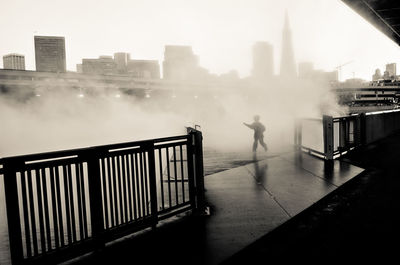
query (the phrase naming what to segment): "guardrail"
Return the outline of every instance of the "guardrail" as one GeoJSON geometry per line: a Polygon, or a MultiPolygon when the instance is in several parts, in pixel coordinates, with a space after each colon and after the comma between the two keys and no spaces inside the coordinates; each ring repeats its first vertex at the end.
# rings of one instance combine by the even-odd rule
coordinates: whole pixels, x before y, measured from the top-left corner
{"type": "Polygon", "coordinates": [[[327,160],[331,160],[340,156],[357,147],[371,143],[384,138],[400,130],[400,110],[385,111],[357,114],[347,116],[335,117],[324,115],[322,119],[301,119],[296,121],[295,130],[295,138],[294,143],[297,148],[323,158],[327,160]],[[311,120],[319,123],[317,130],[322,130],[321,145],[319,149],[304,143],[304,123],[311,120]]]}
{"type": "Polygon", "coordinates": [[[321,128],[322,128],[323,120],[314,118],[306,118],[304,119],[300,119],[296,120],[295,125],[294,143],[296,148],[300,149],[309,153],[310,154],[321,157],[324,157],[325,154],[323,148],[323,143],[324,139],[321,128]]]}
{"type": "Polygon", "coordinates": [[[11,259],[13,264],[39,264],[60,262],[103,247],[106,243],[148,227],[155,227],[159,221],[185,211],[193,211],[202,210],[204,206],[204,194],[202,144],[202,133],[190,128],[188,135],[70,150],[4,158],[0,160],[0,170],[4,177],[5,194],[10,242],[11,259]]]}

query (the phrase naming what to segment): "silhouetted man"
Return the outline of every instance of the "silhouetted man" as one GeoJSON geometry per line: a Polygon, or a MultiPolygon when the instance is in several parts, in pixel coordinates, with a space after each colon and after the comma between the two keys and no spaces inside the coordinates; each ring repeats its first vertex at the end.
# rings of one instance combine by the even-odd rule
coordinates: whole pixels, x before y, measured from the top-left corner
{"type": "Polygon", "coordinates": [[[254,121],[252,124],[242,123],[245,125],[250,128],[254,130],[254,135],[253,152],[257,152],[256,151],[258,144],[259,141],[261,145],[262,145],[265,151],[267,151],[267,147],[264,141],[264,136],[263,134],[265,130],[265,126],[261,123],[259,122],[260,118],[260,116],[259,115],[255,115],[254,117],[254,121]]]}

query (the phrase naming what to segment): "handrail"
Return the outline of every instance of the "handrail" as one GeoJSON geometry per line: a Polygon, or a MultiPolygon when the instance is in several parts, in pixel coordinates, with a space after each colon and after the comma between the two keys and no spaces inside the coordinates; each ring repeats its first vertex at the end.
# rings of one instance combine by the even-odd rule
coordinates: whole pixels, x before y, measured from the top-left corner
{"type": "Polygon", "coordinates": [[[181,136],[176,136],[160,138],[146,140],[125,142],[113,144],[103,145],[91,146],[82,148],[68,149],[46,152],[39,153],[35,153],[23,155],[9,156],[0,158],[0,162],[5,159],[23,159],[30,160],[33,158],[45,159],[45,157],[59,157],[72,155],[77,153],[84,152],[90,150],[94,148],[99,149],[115,149],[120,148],[129,147],[133,145],[139,146],[151,142],[158,143],[162,142],[180,140],[186,139],[187,135],[179,135],[181,136]]]}
{"type": "Polygon", "coordinates": [[[333,121],[345,119],[351,118],[355,118],[360,114],[350,114],[352,115],[347,115],[343,116],[333,117],[333,121]]]}
{"type": "Polygon", "coordinates": [[[395,109],[393,110],[385,110],[381,111],[369,112],[365,113],[365,115],[370,115],[383,114],[387,113],[400,112],[400,109],[395,109]]]}

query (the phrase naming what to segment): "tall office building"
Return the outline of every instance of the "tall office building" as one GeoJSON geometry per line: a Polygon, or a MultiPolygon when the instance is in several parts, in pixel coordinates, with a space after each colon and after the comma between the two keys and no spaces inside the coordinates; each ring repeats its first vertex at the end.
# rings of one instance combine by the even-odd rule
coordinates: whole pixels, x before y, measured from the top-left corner
{"type": "Polygon", "coordinates": [[[4,69],[21,70],[25,70],[25,56],[20,54],[12,53],[13,54],[8,54],[3,56],[3,67],[4,69]]]}
{"type": "Polygon", "coordinates": [[[391,64],[386,64],[386,70],[388,73],[389,77],[394,78],[396,75],[396,63],[389,63],[391,64]]]}
{"type": "Polygon", "coordinates": [[[382,78],[382,75],[380,69],[376,69],[374,74],[372,76],[372,81],[376,81],[382,78]]]}
{"type": "Polygon", "coordinates": [[[314,67],[312,62],[302,62],[298,64],[298,70],[299,78],[308,78],[312,77],[312,76],[314,72],[314,67]]]}
{"type": "Polygon", "coordinates": [[[82,73],[89,74],[116,74],[117,72],[117,65],[115,61],[112,57],[113,56],[101,56],[97,59],[82,59],[82,73]]]}
{"type": "Polygon", "coordinates": [[[198,57],[194,54],[191,46],[168,45],[165,46],[163,66],[163,78],[166,79],[182,80],[197,79],[197,71],[199,70],[198,61],[198,57]]]}
{"type": "Polygon", "coordinates": [[[160,77],[160,69],[159,62],[156,60],[129,60],[127,64],[127,70],[128,74],[138,78],[146,78],[159,79],[160,77]]]}
{"type": "Polygon", "coordinates": [[[337,71],[325,72],[327,71],[318,70],[314,69],[313,63],[311,62],[300,62],[298,66],[298,77],[301,79],[305,80],[309,80],[320,83],[330,84],[338,82],[338,73],[337,71]]]}
{"type": "Polygon", "coordinates": [[[35,52],[36,71],[51,72],[66,72],[66,63],[65,42],[65,37],[43,36],[34,36],[35,52]]]}
{"type": "Polygon", "coordinates": [[[255,79],[260,80],[268,79],[269,78],[273,76],[273,49],[272,45],[266,42],[256,42],[253,46],[253,64],[252,75],[255,79]]]}
{"type": "Polygon", "coordinates": [[[76,72],[79,73],[83,73],[83,65],[81,64],[76,64],[76,72]]]}
{"type": "Polygon", "coordinates": [[[118,73],[122,74],[127,72],[127,66],[128,62],[130,59],[130,54],[122,52],[117,52],[119,53],[114,53],[114,59],[116,64],[117,70],[118,73]]]}
{"type": "Polygon", "coordinates": [[[280,72],[280,76],[286,78],[293,78],[297,76],[296,70],[296,66],[294,58],[294,54],[292,45],[291,32],[289,25],[289,20],[287,10],[285,13],[285,19],[282,37],[282,50],[281,59],[280,72]]]}

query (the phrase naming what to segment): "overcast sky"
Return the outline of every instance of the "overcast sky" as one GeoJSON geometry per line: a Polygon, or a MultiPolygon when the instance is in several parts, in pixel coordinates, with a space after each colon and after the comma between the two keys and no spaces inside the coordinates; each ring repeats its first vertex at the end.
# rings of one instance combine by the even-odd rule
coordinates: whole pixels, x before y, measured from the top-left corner
{"type": "Polygon", "coordinates": [[[249,75],[251,68],[251,47],[255,41],[268,41],[274,46],[275,73],[279,71],[280,50],[285,9],[289,11],[296,62],[312,61],[316,68],[331,71],[339,65],[353,61],[342,68],[342,79],[355,76],[370,80],[375,68],[384,68],[385,64],[393,62],[400,63],[400,48],[393,42],[339,0],[147,0],[0,0],[1,13],[0,20],[0,56],[10,53],[20,53],[25,55],[27,69],[34,70],[34,50],[33,35],[42,35],[64,36],[66,40],[67,69],[75,71],[82,58],[96,58],[100,55],[111,55],[115,52],[130,52],[133,59],[155,59],[162,62],[165,44],[191,45],[200,59],[200,64],[211,72],[219,74],[236,68],[242,77],[249,75]]]}

